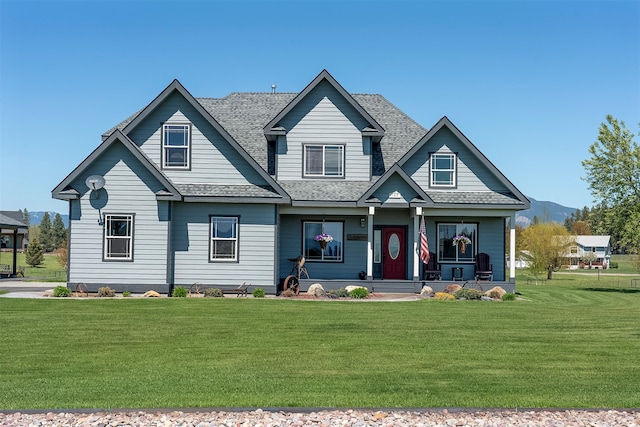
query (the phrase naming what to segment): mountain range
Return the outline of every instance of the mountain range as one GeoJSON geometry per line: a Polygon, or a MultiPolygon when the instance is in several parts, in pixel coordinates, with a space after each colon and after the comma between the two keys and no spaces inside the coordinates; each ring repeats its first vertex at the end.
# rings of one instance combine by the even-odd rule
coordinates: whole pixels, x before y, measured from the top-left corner
{"type": "MultiPolygon", "coordinates": [[[[532,223],[535,216],[542,221],[554,221],[564,225],[564,220],[577,210],[576,208],[568,207],[549,201],[539,201],[531,197],[528,197],[531,202],[531,208],[521,211],[516,214],[516,224],[525,227],[532,223]]],[[[40,211],[36,212],[30,212],[30,225],[36,225],[40,224],[45,212],[40,211]]],[[[66,227],[68,227],[69,219],[68,215],[61,214],[62,219],[66,227]]],[[[49,212],[52,223],[57,212],[49,212]]]]}
{"type": "Polygon", "coordinates": [[[541,221],[554,221],[564,225],[564,220],[572,215],[578,208],[567,207],[550,201],[539,201],[531,197],[528,197],[531,202],[531,208],[516,213],[516,224],[525,227],[533,222],[534,217],[536,217],[541,221]]]}

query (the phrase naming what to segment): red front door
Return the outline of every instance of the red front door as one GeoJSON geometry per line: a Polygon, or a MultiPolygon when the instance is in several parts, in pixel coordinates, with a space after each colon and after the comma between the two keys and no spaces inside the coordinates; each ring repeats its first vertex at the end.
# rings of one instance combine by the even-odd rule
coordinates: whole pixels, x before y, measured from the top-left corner
{"type": "Polygon", "coordinates": [[[382,248],[383,256],[383,279],[397,279],[402,280],[406,279],[406,229],[402,227],[385,227],[383,230],[382,248]]]}

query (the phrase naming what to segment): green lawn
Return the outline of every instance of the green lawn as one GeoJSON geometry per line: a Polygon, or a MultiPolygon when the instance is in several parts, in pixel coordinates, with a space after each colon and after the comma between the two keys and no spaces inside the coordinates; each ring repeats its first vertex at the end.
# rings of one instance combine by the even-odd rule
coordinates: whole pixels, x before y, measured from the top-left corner
{"type": "Polygon", "coordinates": [[[640,289],[597,283],[594,276],[561,275],[544,286],[518,285],[521,301],[507,302],[455,301],[375,302],[350,302],[228,298],[224,299],[21,299],[0,298],[0,409],[73,408],[326,406],[340,407],[640,407],[640,289]]]}
{"type": "MultiPolygon", "coordinates": [[[[48,253],[44,255],[44,261],[39,267],[32,267],[26,264],[24,253],[17,253],[17,265],[25,267],[25,279],[30,280],[39,281],[66,282],[66,271],[59,263],[56,255],[52,253],[48,253]]],[[[13,265],[13,253],[9,252],[0,252],[0,264],[4,264],[13,265]]]]}

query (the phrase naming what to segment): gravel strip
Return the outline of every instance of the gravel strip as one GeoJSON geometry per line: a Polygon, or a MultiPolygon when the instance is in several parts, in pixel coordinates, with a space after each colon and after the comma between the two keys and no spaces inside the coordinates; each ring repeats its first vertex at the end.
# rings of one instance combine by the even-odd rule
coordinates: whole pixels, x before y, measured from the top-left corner
{"type": "Polygon", "coordinates": [[[278,427],[291,426],[295,427],[310,426],[324,427],[365,426],[390,427],[403,426],[411,427],[444,426],[450,427],[539,426],[561,427],[578,426],[609,427],[615,426],[640,427],[640,410],[545,410],[523,411],[505,410],[449,411],[445,409],[432,411],[414,411],[390,410],[378,411],[356,410],[328,410],[305,412],[274,411],[258,409],[253,411],[171,412],[154,411],[92,412],[67,413],[63,412],[36,413],[0,413],[0,426],[83,426],[100,427],[139,426],[168,427],[172,426],[195,427],[278,427]]]}

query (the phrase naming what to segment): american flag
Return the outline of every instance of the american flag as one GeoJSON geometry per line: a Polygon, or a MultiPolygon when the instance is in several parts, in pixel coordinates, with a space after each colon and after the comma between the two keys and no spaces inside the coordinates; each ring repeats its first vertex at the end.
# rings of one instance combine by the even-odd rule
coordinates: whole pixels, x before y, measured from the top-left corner
{"type": "Polygon", "coordinates": [[[424,217],[422,217],[420,227],[420,259],[426,264],[428,263],[430,258],[425,226],[424,217]]]}

